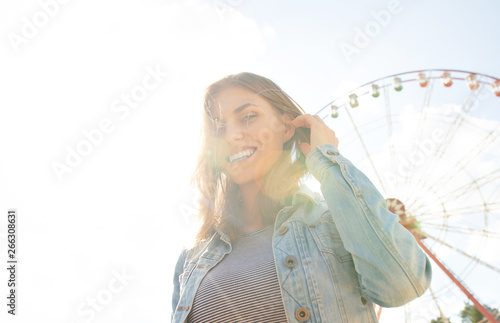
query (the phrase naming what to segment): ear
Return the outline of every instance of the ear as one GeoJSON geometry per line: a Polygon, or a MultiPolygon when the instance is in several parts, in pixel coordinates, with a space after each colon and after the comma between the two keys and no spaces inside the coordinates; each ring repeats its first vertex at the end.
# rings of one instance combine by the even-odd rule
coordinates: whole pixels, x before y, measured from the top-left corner
{"type": "Polygon", "coordinates": [[[281,117],[285,127],[284,132],[284,134],[285,142],[291,139],[291,138],[294,134],[295,130],[295,126],[290,122],[294,119],[290,114],[285,114],[281,117]]]}

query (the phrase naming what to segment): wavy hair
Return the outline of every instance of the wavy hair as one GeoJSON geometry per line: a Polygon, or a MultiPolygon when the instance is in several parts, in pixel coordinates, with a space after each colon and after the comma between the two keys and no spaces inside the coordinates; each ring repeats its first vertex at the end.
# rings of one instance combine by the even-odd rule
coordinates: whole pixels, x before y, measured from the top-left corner
{"type": "MultiPolygon", "coordinates": [[[[191,178],[191,185],[196,185],[200,193],[199,208],[199,219],[201,223],[195,238],[195,245],[211,237],[217,228],[226,233],[232,241],[236,237],[239,213],[242,208],[242,197],[239,188],[219,167],[215,157],[214,121],[211,114],[216,105],[215,98],[222,91],[231,87],[237,87],[251,91],[267,101],[271,105],[276,116],[288,114],[294,118],[305,113],[301,107],[275,83],[269,79],[259,75],[247,72],[243,72],[238,74],[228,75],[212,84],[205,90],[201,133],[201,144],[196,166],[191,178]]],[[[256,205],[265,225],[273,223],[280,209],[291,203],[291,198],[309,173],[305,164],[305,156],[298,147],[300,142],[309,142],[310,134],[310,128],[297,127],[293,135],[283,146],[283,152],[270,170],[263,177],[262,186],[257,198],[256,205]]]]}

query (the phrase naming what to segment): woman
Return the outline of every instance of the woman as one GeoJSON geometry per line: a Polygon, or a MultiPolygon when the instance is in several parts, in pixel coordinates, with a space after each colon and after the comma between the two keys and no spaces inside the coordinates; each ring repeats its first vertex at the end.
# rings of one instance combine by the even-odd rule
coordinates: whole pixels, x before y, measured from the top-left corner
{"type": "Polygon", "coordinates": [[[193,181],[201,192],[200,212],[201,224],[194,247],[184,249],[175,267],[172,322],[377,322],[373,303],[386,307],[400,306],[423,294],[431,281],[431,267],[428,259],[418,246],[411,233],[399,224],[397,216],[390,212],[384,199],[367,177],[337,151],[339,140],[321,118],[307,114],[270,79],[251,73],[241,73],[223,78],[207,88],[204,104],[203,141],[193,181]],[[321,183],[321,194],[310,190],[302,181],[312,175],[321,183]]]}

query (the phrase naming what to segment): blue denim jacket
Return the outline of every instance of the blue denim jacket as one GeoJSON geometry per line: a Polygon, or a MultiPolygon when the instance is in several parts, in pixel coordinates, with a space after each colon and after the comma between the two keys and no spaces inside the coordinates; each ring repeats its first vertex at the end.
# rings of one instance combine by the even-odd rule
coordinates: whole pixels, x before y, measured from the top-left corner
{"type": "MultiPolygon", "coordinates": [[[[306,167],[320,183],[322,195],[311,191],[304,184],[293,197],[292,204],[281,209],[276,218],[272,240],[276,268],[288,322],[377,322],[373,302],[387,308],[400,306],[422,295],[431,283],[431,266],[427,257],[419,247],[411,233],[400,224],[397,216],[389,211],[385,200],[368,178],[348,160],[340,154],[334,145],[324,143],[311,151],[306,160],[306,167]]],[[[191,249],[183,249],[175,268],[172,304],[172,322],[185,322],[198,287],[205,274],[222,260],[225,254],[231,252],[231,244],[224,232],[217,231],[211,238],[191,249]]]]}

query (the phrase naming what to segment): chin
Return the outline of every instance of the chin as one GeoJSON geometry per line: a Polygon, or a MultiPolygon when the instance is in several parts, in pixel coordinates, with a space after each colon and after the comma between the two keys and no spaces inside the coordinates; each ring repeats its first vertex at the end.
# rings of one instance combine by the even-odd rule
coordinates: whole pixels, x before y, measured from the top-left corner
{"type": "Polygon", "coordinates": [[[243,185],[247,184],[251,182],[256,182],[259,178],[255,176],[255,172],[251,172],[247,170],[246,170],[236,175],[233,171],[233,174],[226,172],[224,173],[228,176],[232,182],[238,185],[243,185]]]}
{"type": "Polygon", "coordinates": [[[247,184],[251,182],[256,182],[262,188],[263,179],[273,166],[279,159],[283,151],[273,151],[268,153],[250,165],[244,165],[246,164],[230,166],[232,165],[226,163],[226,168],[224,172],[234,183],[239,185],[243,185],[247,184]]]}

